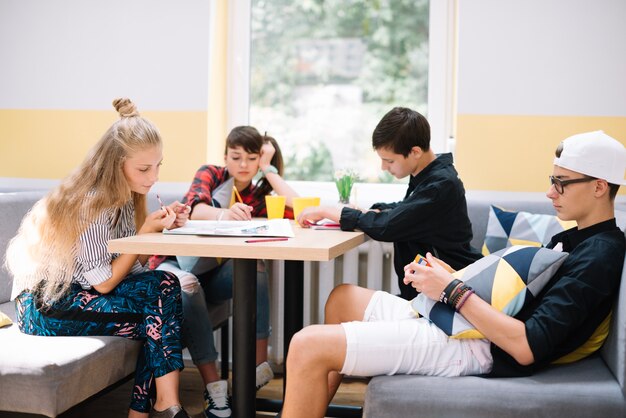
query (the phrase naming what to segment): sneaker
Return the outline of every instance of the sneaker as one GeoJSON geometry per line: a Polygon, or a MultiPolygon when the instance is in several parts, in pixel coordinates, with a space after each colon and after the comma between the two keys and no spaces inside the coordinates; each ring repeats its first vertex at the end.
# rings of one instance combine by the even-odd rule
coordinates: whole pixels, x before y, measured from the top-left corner
{"type": "Polygon", "coordinates": [[[232,412],[230,405],[230,398],[228,395],[228,382],[225,380],[220,380],[218,381],[207,384],[206,389],[204,392],[204,414],[206,418],[231,418],[232,412]]]}
{"type": "Polygon", "coordinates": [[[153,408],[148,417],[153,418],[190,418],[184,409],[180,405],[176,405],[162,411],[157,411],[153,408]]]}
{"type": "Polygon", "coordinates": [[[268,362],[263,362],[256,367],[256,389],[257,391],[268,383],[274,378],[274,374],[268,362]]]}

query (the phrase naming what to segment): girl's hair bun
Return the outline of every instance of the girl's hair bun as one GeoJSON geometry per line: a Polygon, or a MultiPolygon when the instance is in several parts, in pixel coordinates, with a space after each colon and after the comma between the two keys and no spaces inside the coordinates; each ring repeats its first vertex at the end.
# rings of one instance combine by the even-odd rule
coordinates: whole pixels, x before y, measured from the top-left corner
{"type": "Polygon", "coordinates": [[[113,101],[113,105],[119,114],[121,118],[140,116],[134,103],[130,99],[126,98],[118,98],[113,101]]]}

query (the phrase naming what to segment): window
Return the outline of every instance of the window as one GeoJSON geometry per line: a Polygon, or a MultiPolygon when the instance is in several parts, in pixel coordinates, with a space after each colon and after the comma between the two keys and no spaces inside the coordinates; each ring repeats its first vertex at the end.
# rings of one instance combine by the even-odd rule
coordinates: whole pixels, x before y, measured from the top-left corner
{"type": "Polygon", "coordinates": [[[337,169],[355,169],[363,182],[391,182],[393,178],[380,170],[380,161],[371,148],[371,133],[382,116],[394,106],[405,106],[418,110],[429,118],[433,131],[432,145],[436,152],[446,151],[445,140],[451,133],[441,122],[451,119],[440,114],[448,111],[450,100],[438,93],[435,108],[427,105],[434,92],[448,92],[448,78],[440,74],[452,74],[449,70],[433,72],[433,55],[435,64],[447,65],[448,37],[436,36],[444,46],[430,55],[432,33],[448,35],[447,22],[454,0],[431,2],[423,0],[239,0],[235,6],[231,23],[230,71],[236,79],[230,82],[231,101],[229,112],[240,116],[231,116],[230,125],[248,123],[273,136],[278,140],[286,160],[286,179],[330,181],[337,169]]]}

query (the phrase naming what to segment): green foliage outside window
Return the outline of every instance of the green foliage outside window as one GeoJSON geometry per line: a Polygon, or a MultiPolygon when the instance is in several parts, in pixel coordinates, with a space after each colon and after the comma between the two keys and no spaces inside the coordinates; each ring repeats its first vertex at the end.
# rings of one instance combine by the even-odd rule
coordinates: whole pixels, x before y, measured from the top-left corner
{"type": "MultiPolygon", "coordinates": [[[[252,0],[251,87],[251,123],[274,132],[285,153],[287,166],[286,178],[308,180],[332,180],[333,170],[345,168],[332,163],[332,158],[343,163],[348,160],[362,163],[372,171],[371,131],[379,119],[394,106],[410,107],[421,112],[426,113],[428,74],[428,30],[429,0],[252,0]],[[349,104],[336,113],[337,120],[323,120],[303,126],[302,114],[310,111],[311,104],[302,100],[308,94],[319,91],[326,86],[331,93],[336,89],[338,98],[332,104],[340,103],[347,93],[358,96],[359,105],[351,114],[349,104]],[[357,117],[362,121],[357,124],[364,131],[358,131],[353,127],[341,125],[357,117]],[[330,156],[343,141],[351,141],[352,145],[341,148],[343,154],[330,156]]],[[[387,181],[390,177],[377,174],[365,176],[368,181],[387,181]]],[[[317,104],[320,114],[335,116],[332,109],[324,109],[325,103],[317,104]]],[[[362,171],[363,167],[350,167],[362,171]]]]}

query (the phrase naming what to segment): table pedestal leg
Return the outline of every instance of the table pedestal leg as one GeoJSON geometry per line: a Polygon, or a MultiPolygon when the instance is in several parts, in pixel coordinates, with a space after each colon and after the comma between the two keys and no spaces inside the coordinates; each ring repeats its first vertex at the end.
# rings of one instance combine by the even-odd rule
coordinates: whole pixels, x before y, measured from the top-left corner
{"type": "Polygon", "coordinates": [[[233,296],[233,363],[232,367],[233,373],[232,381],[233,399],[233,417],[254,418],[256,414],[255,409],[256,392],[255,388],[256,320],[256,275],[257,261],[246,259],[234,259],[233,296]]]}
{"type": "Polygon", "coordinates": [[[303,261],[285,261],[284,296],[284,355],[285,361],[283,387],[283,398],[286,391],[287,375],[287,371],[286,367],[288,350],[290,342],[294,334],[303,328],[303,284],[304,266],[303,261]]]}

